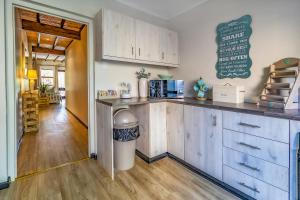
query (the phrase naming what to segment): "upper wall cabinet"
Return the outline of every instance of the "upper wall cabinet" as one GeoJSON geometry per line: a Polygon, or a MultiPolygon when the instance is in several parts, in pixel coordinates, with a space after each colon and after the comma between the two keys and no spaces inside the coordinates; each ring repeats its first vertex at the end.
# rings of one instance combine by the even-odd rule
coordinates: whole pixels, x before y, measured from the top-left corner
{"type": "Polygon", "coordinates": [[[110,56],[122,58],[135,59],[135,19],[107,10],[103,11],[103,32],[102,30],[103,38],[103,56],[110,56]]]}
{"type": "Polygon", "coordinates": [[[179,67],[178,42],[178,37],[176,32],[136,19],[108,10],[103,10],[95,17],[96,41],[96,55],[97,59],[101,53],[101,59],[129,62],[172,67],[179,67]]]}
{"type": "Polygon", "coordinates": [[[176,32],[163,28],[161,28],[160,33],[160,62],[167,63],[175,64],[175,65],[179,63],[178,48],[178,35],[176,32]]]}
{"type": "Polygon", "coordinates": [[[138,20],[136,20],[136,51],[137,51],[136,55],[136,59],[140,60],[158,62],[160,61],[160,28],[151,24],[138,20]]]}

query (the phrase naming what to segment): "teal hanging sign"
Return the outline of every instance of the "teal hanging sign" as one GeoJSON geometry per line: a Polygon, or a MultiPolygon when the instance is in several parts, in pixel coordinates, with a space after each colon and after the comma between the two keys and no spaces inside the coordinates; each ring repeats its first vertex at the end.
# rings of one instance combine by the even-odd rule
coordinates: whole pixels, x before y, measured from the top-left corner
{"type": "Polygon", "coordinates": [[[217,36],[216,40],[218,47],[217,51],[218,59],[216,66],[217,74],[218,79],[228,78],[247,78],[251,75],[250,68],[252,64],[252,61],[249,55],[250,45],[249,40],[252,33],[251,25],[252,19],[250,15],[246,15],[236,20],[233,20],[227,23],[222,23],[217,26],[217,36]]]}

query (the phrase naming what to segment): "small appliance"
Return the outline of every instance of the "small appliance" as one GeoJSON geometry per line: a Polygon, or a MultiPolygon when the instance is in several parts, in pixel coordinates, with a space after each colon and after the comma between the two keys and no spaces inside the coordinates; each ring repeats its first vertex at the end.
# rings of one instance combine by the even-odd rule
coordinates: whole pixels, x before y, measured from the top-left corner
{"type": "Polygon", "coordinates": [[[149,94],[150,98],[184,98],[184,81],[182,80],[150,80],[149,85],[149,94]]]}

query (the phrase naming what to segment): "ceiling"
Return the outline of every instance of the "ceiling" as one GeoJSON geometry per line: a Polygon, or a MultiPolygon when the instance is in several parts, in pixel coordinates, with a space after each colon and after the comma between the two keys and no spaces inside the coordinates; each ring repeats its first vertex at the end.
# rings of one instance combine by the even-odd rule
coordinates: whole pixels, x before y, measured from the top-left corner
{"type": "Polygon", "coordinates": [[[22,9],[17,9],[17,14],[21,21],[22,25],[22,29],[26,32],[28,43],[32,45],[32,57],[39,59],[57,61],[64,61],[65,57],[65,51],[74,39],[80,40],[80,34],[85,25],[75,22],[52,16],[50,16],[22,9]]]}
{"type": "Polygon", "coordinates": [[[114,0],[131,7],[140,10],[151,15],[153,15],[163,19],[168,20],[186,12],[194,8],[199,5],[208,1],[209,0],[114,0]]]}

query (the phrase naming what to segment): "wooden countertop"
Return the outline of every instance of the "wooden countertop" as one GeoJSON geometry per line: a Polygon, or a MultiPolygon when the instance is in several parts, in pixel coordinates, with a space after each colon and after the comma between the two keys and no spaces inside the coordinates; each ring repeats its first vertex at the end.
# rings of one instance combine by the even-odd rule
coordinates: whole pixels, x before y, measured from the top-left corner
{"type": "Polygon", "coordinates": [[[151,103],[166,102],[176,103],[196,106],[209,108],[237,112],[253,114],[273,117],[294,120],[300,120],[300,110],[296,109],[285,110],[281,109],[275,109],[264,107],[260,107],[255,104],[250,103],[236,104],[227,103],[219,102],[215,102],[210,100],[204,101],[200,101],[196,99],[192,98],[176,99],[162,99],[140,98],[133,98],[129,99],[100,99],[102,100],[97,99],[96,102],[111,106],[138,105],[151,103]]]}

